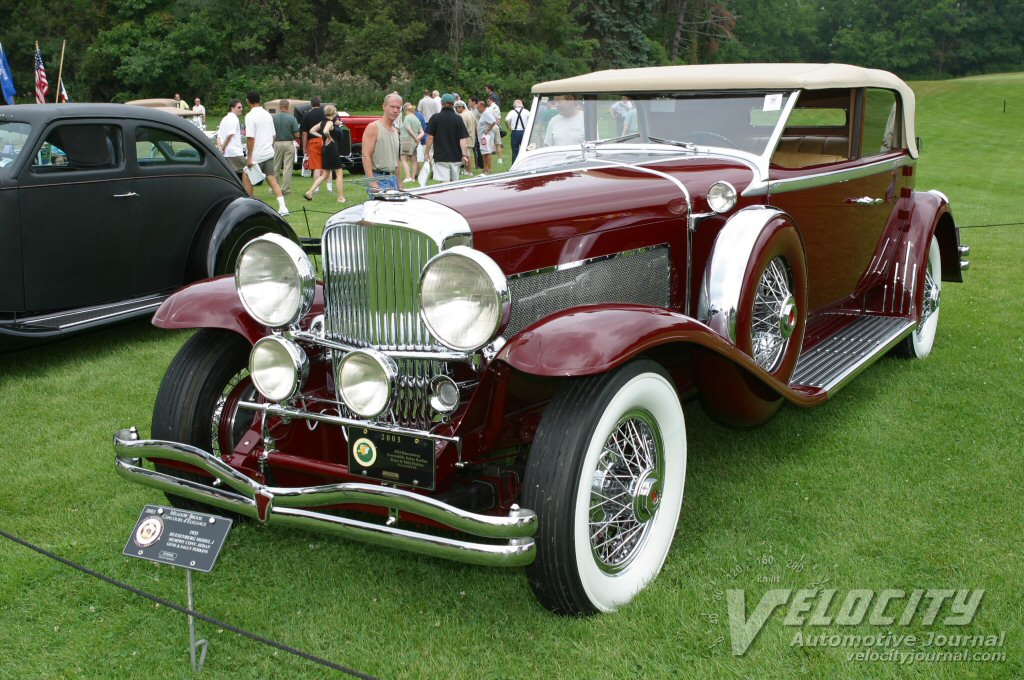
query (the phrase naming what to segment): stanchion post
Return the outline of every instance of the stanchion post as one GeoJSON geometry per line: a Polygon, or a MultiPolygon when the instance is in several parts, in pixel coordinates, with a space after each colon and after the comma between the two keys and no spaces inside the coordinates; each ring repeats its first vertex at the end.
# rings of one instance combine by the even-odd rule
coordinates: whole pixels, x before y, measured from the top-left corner
{"type": "MultiPolygon", "coordinates": [[[[194,616],[190,613],[188,614],[189,644],[190,658],[193,671],[198,674],[202,671],[205,661],[208,649],[208,642],[206,639],[196,640],[195,623],[194,616]],[[199,658],[197,662],[197,650],[201,650],[199,654],[199,658]]],[[[187,596],[187,605],[190,612],[195,611],[193,581],[191,569],[185,569],[186,574],[187,596]]]]}

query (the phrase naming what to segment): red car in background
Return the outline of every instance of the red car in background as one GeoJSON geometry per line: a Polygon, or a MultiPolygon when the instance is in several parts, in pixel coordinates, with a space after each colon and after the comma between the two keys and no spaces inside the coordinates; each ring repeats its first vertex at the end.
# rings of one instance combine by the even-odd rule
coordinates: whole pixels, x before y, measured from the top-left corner
{"type": "Polygon", "coordinates": [[[115,435],[116,469],[124,477],[163,491],[177,505],[222,508],[275,525],[319,529],[345,537],[476,564],[525,567],[541,604],[562,615],[609,611],[625,604],[658,574],[674,539],[683,497],[687,455],[683,401],[695,397],[714,418],[743,427],[765,422],[785,403],[803,407],[824,403],[867,366],[890,353],[923,360],[934,348],[944,282],[961,282],[967,254],[945,195],[918,189],[913,90],[891,73],[837,64],[742,64],[605,71],[537,85],[523,151],[508,174],[407,191],[389,191],[329,219],[322,241],[323,281],[296,243],[265,236],[243,249],[234,276],[196,284],[164,302],[153,322],[163,328],[198,328],[173,360],[158,394],[150,440],[127,428],[115,435]]]}

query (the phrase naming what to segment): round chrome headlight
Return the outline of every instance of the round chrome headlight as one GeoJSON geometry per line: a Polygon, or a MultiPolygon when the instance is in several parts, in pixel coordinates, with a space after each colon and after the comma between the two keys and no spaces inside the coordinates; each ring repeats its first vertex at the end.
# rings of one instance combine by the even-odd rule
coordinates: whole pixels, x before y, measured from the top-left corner
{"type": "Polygon", "coordinates": [[[508,321],[510,307],[508,287],[504,274],[493,260],[479,252],[464,246],[456,246],[432,258],[423,269],[420,282],[421,317],[432,334],[443,344],[458,351],[473,351],[486,345],[494,339],[508,321]]]}
{"type": "Polygon", "coordinates": [[[279,402],[287,401],[296,395],[302,386],[308,374],[309,364],[305,352],[294,342],[275,336],[269,336],[261,339],[255,343],[250,354],[249,369],[252,381],[257,390],[270,401],[279,402]]]}
{"type": "Polygon", "coordinates": [[[239,297],[247,312],[259,323],[274,328],[287,326],[298,321],[311,307],[315,291],[315,269],[300,246],[287,238],[274,234],[266,234],[247,243],[241,250],[236,267],[235,280],[239,297]]]}
{"type": "Polygon", "coordinates": [[[710,208],[717,213],[721,214],[729,211],[736,205],[737,199],[737,191],[729,182],[721,181],[714,184],[709,190],[707,196],[707,200],[710,208]]]}
{"type": "Polygon", "coordinates": [[[398,372],[396,363],[388,356],[372,350],[358,350],[348,353],[338,365],[336,380],[340,395],[347,407],[360,416],[367,418],[375,417],[387,409],[391,401],[394,381],[398,372]]]}

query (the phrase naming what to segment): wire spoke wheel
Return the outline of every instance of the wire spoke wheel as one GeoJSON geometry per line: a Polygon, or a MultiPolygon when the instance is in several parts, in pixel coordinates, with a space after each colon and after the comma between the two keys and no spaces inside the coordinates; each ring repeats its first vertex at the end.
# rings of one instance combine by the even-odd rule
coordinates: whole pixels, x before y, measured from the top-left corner
{"type": "Polygon", "coordinates": [[[664,470],[664,448],[658,427],[650,413],[635,410],[621,419],[605,443],[597,463],[591,490],[590,511],[590,542],[594,557],[601,569],[607,573],[615,573],[628,566],[645,544],[660,503],[664,470]]]}
{"type": "Polygon", "coordinates": [[[792,279],[785,261],[780,257],[775,257],[768,263],[757,285],[752,308],[751,341],[752,355],[756,363],[767,371],[772,372],[781,361],[797,320],[797,312],[795,298],[792,289],[792,279]]]}
{"type": "Polygon", "coordinates": [[[609,373],[566,381],[546,410],[532,445],[524,476],[523,504],[538,514],[537,559],[526,568],[531,587],[541,603],[555,613],[573,615],[612,611],[634,599],[660,572],[674,538],[683,497],[686,462],[685,422],[678,395],[670,375],[651,359],[638,359],[609,373]]]}

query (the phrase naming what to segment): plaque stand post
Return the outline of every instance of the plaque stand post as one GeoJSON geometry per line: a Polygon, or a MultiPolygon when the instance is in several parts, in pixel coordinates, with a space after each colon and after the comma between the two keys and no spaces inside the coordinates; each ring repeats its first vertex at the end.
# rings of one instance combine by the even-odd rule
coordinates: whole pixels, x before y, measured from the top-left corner
{"type": "MultiPolygon", "coordinates": [[[[193,672],[200,673],[204,665],[208,649],[208,642],[206,639],[196,640],[195,623],[193,615],[189,612],[188,620],[190,651],[190,656],[193,672]],[[199,657],[197,662],[197,650],[199,650],[199,657]]],[[[194,596],[192,574],[192,570],[186,568],[187,604],[189,610],[194,612],[194,596]]]]}

